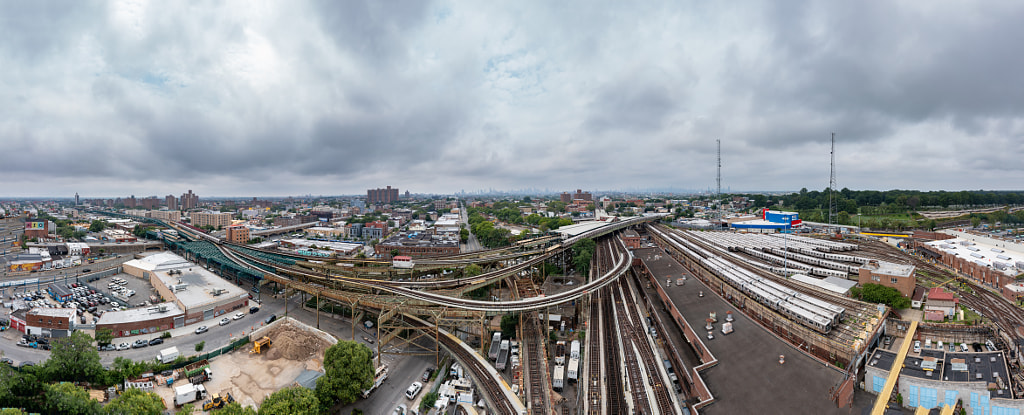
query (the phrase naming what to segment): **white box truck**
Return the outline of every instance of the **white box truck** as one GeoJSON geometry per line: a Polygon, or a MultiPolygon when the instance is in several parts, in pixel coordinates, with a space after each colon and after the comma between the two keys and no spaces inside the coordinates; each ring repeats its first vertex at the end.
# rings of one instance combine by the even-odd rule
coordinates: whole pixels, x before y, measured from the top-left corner
{"type": "Polygon", "coordinates": [[[171,347],[162,350],[158,353],[157,358],[161,363],[168,363],[172,362],[180,356],[179,350],[175,347],[171,347]]]}
{"type": "Polygon", "coordinates": [[[206,388],[202,385],[185,384],[181,386],[175,387],[175,394],[174,403],[176,407],[178,407],[191,402],[203,399],[206,397],[206,388]]]}

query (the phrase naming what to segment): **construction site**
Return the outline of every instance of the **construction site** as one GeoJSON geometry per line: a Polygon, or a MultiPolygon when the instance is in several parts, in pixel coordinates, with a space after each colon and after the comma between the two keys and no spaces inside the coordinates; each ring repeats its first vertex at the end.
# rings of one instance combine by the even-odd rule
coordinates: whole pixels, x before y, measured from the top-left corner
{"type": "Polygon", "coordinates": [[[205,370],[205,374],[200,376],[190,375],[192,371],[187,365],[182,371],[186,376],[180,377],[169,384],[165,378],[157,377],[154,390],[171,408],[182,388],[192,390],[187,385],[203,388],[192,403],[198,410],[214,404],[214,394],[238,403],[256,409],[266,396],[280,389],[317,379],[319,373],[323,373],[323,359],[326,349],[337,342],[333,336],[290,318],[283,318],[252,332],[249,336],[252,342],[232,352],[221,355],[208,361],[201,361],[194,369],[205,370]]]}

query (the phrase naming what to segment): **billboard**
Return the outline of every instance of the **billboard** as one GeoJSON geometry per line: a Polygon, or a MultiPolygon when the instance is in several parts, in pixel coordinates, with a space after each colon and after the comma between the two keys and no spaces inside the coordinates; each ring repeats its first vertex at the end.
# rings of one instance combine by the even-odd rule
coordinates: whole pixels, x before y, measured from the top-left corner
{"type": "Polygon", "coordinates": [[[41,221],[37,221],[33,222],[26,222],[25,227],[26,230],[41,230],[45,229],[45,222],[41,221]]]}

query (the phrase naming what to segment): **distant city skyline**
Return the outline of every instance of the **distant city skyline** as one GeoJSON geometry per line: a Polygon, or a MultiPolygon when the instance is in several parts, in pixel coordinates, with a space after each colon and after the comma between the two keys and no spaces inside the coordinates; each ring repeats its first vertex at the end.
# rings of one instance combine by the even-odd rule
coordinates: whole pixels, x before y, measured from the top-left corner
{"type": "Polygon", "coordinates": [[[1024,179],[1024,58],[1017,45],[1024,36],[1024,3],[1011,1],[976,4],[800,2],[653,2],[649,3],[517,2],[503,4],[440,1],[390,2],[271,2],[229,1],[220,3],[14,2],[4,6],[5,36],[0,36],[0,73],[5,93],[0,95],[1,197],[177,196],[189,188],[200,195],[221,196],[323,194],[365,194],[366,189],[392,185],[418,193],[450,194],[468,188],[630,189],[710,189],[715,183],[715,139],[722,142],[722,185],[735,189],[823,189],[829,184],[830,134],[836,132],[836,170],[839,189],[1020,190],[1024,179]]]}

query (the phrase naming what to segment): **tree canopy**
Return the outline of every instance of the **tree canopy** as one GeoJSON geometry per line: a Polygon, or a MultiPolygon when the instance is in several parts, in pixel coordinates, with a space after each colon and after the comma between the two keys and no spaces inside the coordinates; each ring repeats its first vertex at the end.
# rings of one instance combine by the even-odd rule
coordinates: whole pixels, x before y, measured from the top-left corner
{"type": "Polygon", "coordinates": [[[372,353],[370,349],[361,343],[349,341],[340,341],[326,350],[324,359],[325,375],[317,380],[316,391],[315,395],[319,400],[321,407],[325,412],[336,403],[343,405],[353,402],[360,396],[362,390],[369,389],[373,383],[375,370],[372,360],[372,353]]]}
{"type": "Polygon", "coordinates": [[[159,395],[152,392],[145,392],[139,389],[133,388],[128,388],[117,397],[107,404],[105,408],[107,414],[114,415],[161,415],[166,407],[159,395]]]}
{"type": "Polygon", "coordinates": [[[596,242],[592,239],[583,239],[572,246],[573,256],[573,263],[576,269],[581,275],[586,276],[589,270],[591,259],[592,259],[596,249],[596,242]]]}
{"type": "Polygon", "coordinates": [[[293,386],[276,391],[264,399],[258,411],[258,415],[303,415],[307,414],[312,415],[320,413],[321,410],[320,403],[314,392],[304,387],[298,386],[293,386]]]}
{"type": "Polygon", "coordinates": [[[93,338],[81,331],[75,331],[68,337],[55,339],[52,343],[52,350],[49,358],[43,366],[42,370],[50,381],[74,381],[81,382],[98,380],[103,374],[105,370],[100,363],[100,358],[98,352],[93,344],[93,338]]]}
{"type": "Polygon", "coordinates": [[[86,390],[69,382],[61,382],[48,385],[46,387],[44,406],[44,412],[53,413],[77,415],[77,414],[88,415],[99,414],[101,411],[101,404],[96,400],[91,398],[86,390]]]}
{"type": "Polygon", "coordinates": [[[867,283],[860,287],[856,287],[851,290],[851,296],[858,297],[864,301],[868,302],[885,304],[895,309],[904,309],[910,307],[911,303],[909,298],[904,297],[897,289],[877,284],[867,283]]]}

